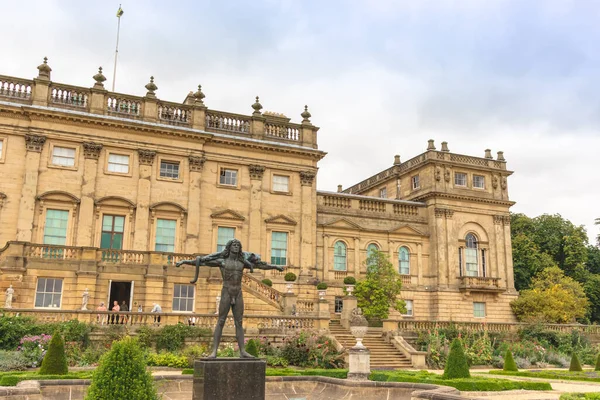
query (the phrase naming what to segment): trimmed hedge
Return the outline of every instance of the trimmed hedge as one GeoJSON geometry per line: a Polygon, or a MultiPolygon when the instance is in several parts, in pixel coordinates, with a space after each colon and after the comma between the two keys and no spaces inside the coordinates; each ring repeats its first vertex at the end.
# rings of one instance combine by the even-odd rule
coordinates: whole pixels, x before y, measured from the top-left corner
{"type": "Polygon", "coordinates": [[[43,359],[39,373],[41,375],[64,375],[68,373],[68,367],[64,346],[64,341],[61,334],[57,331],[55,331],[50,341],[48,349],[43,359]]]}
{"type": "Polygon", "coordinates": [[[505,371],[518,371],[518,369],[513,357],[513,356],[510,350],[507,350],[506,352],[504,364],[503,369],[505,371]]]}
{"type": "Polygon", "coordinates": [[[573,353],[572,356],[570,363],[569,371],[574,372],[581,372],[582,370],[582,368],[576,353],[573,353]]]}
{"type": "Polygon", "coordinates": [[[258,348],[256,341],[254,339],[250,339],[247,343],[245,348],[246,352],[253,356],[258,358],[259,355],[258,348]]]}
{"type": "Polygon", "coordinates": [[[600,400],[600,393],[596,393],[590,392],[592,393],[566,393],[560,396],[559,400],[600,400]]]}
{"type": "Polygon", "coordinates": [[[498,370],[491,370],[488,374],[497,375],[516,376],[549,379],[555,379],[568,380],[581,381],[600,382],[600,374],[595,374],[592,372],[573,372],[562,370],[525,371],[518,371],[518,372],[498,370]]]}
{"type": "Polygon", "coordinates": [[[595,370],[596,371],[600,371],[600,355],[599,353],[596,361],[595,370]]]}
{"type": "Polygon", "coordinates": [[[90,379],[92,375],[92,371],[82,371],[74,373],[70,373],[65,375],[41,375],[37,372],[24,372],[6,373],[0,374],[0,386],[16,386],[19,382],[27,380],[40,380],[73,379],[90,379]]]}
{"type": "Polygon", "coordinates": [[[464,353],[462,342],[456,337],[452,342],[450,350],[444,371],[443,378],[446,379],[469,378],[470,376],[469,368],[466,357],[464,353]]]}
{"type": "Polygon", "coordinates": [[[267,278],[266,278],[261,281],[261,282],[266,285],[270,287],[272,287],[273,284],[271,280],[267,278]]]}
{"type": "Polygon", "coordinates": [[[512,381],[512,380],[478,377],[451,379],[444,379],[442,376],[424,371],[412,372],[414,371],[376,371],[371,373],[369,379],[374,381],[391,382],[399,382],[422,383],[441,385],[453,387],[461,391],[485,391],[524,390],[552,390],[551,385],[545,382],[512,381]]]}

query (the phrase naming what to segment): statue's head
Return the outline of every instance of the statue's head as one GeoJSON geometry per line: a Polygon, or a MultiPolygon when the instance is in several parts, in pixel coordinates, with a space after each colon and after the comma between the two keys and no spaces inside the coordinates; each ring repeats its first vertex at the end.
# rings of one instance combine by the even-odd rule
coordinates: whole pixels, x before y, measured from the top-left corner
{"type": "Polygon", "coordinates": [[[236,239],[231,239],[225,246],[225,248],[223,252],[223,257],[226,258],[232,253],[237,254],[237,258],[242,261],[244,260],[243,258],[243,254],[242,245],[240,241],[236,239]]]}

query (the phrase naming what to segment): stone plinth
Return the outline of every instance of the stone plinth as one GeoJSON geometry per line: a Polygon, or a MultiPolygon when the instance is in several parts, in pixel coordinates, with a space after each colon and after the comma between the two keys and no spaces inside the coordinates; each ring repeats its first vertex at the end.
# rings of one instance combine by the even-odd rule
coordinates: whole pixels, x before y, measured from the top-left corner
{"type": "Polygon", "coordinates": [[[357,380],[368,380],[370,373],[370,351],[365,348],[356,348],[354,347],[349,349],[349,371],[346,379],[357,380]]]}
{"type": "Polygon", "coordinates": [[[207,359],[207,358],[194,361],[193,400],[265,400],[265,381],[266,365],[265,361],[258,359],[226,358],[207,359]]]}

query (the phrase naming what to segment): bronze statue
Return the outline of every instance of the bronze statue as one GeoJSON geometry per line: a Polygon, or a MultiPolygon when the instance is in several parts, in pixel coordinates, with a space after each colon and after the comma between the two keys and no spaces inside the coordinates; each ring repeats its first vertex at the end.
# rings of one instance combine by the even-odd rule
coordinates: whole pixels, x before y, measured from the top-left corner
{"type": "Polygon", "coordinates": [[[215,328],[212,353],[207,358],[216,358],[217,351],[221,338],[223,328],[230,309],[232,310],[236,329],[236,338],[240,351],[240,358],[254,358],[245,351],[243,330],[242,323],[244,307],[241,287],[243,270],[248,267],[252,272],[254,268],[266,270],[275,269],[283,272],[283,267],[268,264],[260,259],[256,254],[243,252],[241,242],[236,239],[232,239],[226,245],[224,251],[204,256],[199,256],[192,260],[183,260],[176,263],[177,268],[184,264],[196,266],[195,276],[191,283],[195,283],[198,278],[199,266],[219,267],[223,278],[223,285],[218,313],[218,321],[215,328]]]}

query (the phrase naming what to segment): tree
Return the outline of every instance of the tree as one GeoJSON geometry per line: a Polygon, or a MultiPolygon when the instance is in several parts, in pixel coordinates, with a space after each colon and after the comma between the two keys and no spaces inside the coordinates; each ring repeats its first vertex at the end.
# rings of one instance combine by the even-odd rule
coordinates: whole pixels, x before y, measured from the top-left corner
{"type": "Polygon", "coordinates": [[[462,342],[457,338],[455,338],[452,343],[444,371],[443,378],[446,379],[469,378],[470,376],[469,368],[466,357],[464,353],[462,342]]]}
{"type": "Polygon", "coordinates": [[[357,298],[358,307],[362,309],[364,315],[368,318],[375,318],[384,319],[389,316],[389,309],[392,308],[402,313],[406,312],[405,301],[398,299],[401,289],[401,280],[393,265],[389,260],[387,254],[380,251],[372,251],[365,262],[367,271],[365,280],[357,281],[354,294],[357,298]]]}
{"type": "Polygon", "coordinates": [[[119,341],[113,343],[110,351],[103,356],[98,367],[93,374],[92,381],[85,399],[90,400],[119,400],[123,399],[136,400],[157,400],[158,396],[153,383],[153,379],[150,372],[146,371],[146,363],[143,352],[136,339],[127,337],[119,341]]]}
{"type": "Polygon", "coordinates": [[[583,287],[590,304],[588,317],[591,322],[600,321],[600,275],[596,274],[589,274],[589,275],[584,284],[583,287]]]}
{"type": "Polygon", "coordinates": [[[521,296],[511,303],[511,308],[519,320],[544,322],[549,323],[570,323],[579,318],[584,318],[588,308],[588,300],[580,283],[569,277],[565,276],[564,272],[558,267],[549,267],[540,272],[532,281],[531,288],[521,292],[521,296]]]}
{"type": "Polygon", "coordinates": [[[48,349],[44,357],[39,373],[42,375],[64,375],[68,373],[68,367],[64,347],[64,341],[61,334],[57,331],[55,331],[50,341],[48,349]]]}
{"type": "Polygon", "coordinates": [[[513,356],[510,350],[507,350],[505,356],[503,370],[506,371],[518,371],[518,369],[513,357],[513,356]]]}
{"type": "Polygon", "coordinates": [[[556,265],[551,256],[545,253],[540,252],[539,248],[531,238],[523,233],[518,233],[512,240],[513,262],[515,285],[516,289],[520,291],[529,288],[533,277],[546,268],[556,265]]]}

